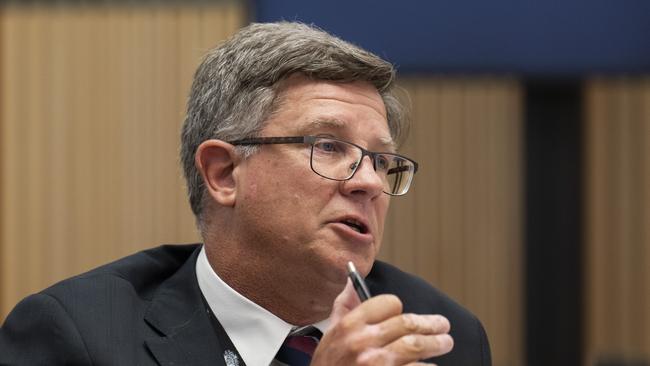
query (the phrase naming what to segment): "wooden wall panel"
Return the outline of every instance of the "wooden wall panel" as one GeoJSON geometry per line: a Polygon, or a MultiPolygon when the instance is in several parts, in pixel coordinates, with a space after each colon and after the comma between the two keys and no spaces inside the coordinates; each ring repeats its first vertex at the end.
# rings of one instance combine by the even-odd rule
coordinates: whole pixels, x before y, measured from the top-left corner
{"type": "Polygon", "coordinates": [[[2,175],[0,186],[0,320],[19,299],[56,281],[143,248],[169,242],[190,242],[198,239],[185,193],[177,156],[180,126],[183,118],[185,101],[193,72],[205,51],[232,33],[246,21],[245,9],[234,1],[214,5],[178,7],[84,6],[4,7],[0,15],[0,93],[2,100],[0,115],[0,140],[2,175]]]}
{"type": "Polygon", "coordinates": [[[485,78],[423,78],[403,80],[403,86],[410,96],[412,107],[412,130],[402,152],[415,158],[421,165],[412,189],[407,196],[392,199],[385,241],[380,256],[404,269],[418,274],[453,297],[477,314],[483,321],[491,341],[494,365],[523,365],[523,351],[522,230],[523,221],[521,189],[522,164],[521,133],[522,118],[520,85],[514,80],[485,78]]]}
{"type": "Polygon", "coordinates": [[[640,78],[616,78],[591,80],[586,87],[586,118],[585,127],[586,151],[585,241],[586,269],[585,277],[586,299],[585,325],[587,362],[590,366],[600,360],[650,361],[650,77],[640,78]]]}

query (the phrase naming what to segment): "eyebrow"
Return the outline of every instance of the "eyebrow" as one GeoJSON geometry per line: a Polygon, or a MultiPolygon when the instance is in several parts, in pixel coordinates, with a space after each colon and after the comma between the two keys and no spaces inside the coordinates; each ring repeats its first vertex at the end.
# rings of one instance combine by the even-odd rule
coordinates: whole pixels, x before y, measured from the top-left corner
{"type": "Polygon", "coordinates": [[[304,126],[300,128],[299,133],[310,133],[320,129],[342,129],[346,124],[342,121],[337,119],[331,118],[320,118],[310,122],[304,126]]]}
{"type": "Polygon", "coordinates": [[[380,142],[384,149],[386,149],[386,152],[395,152],[397,151],[397,147],[395,143],[392,138],[386,138],[382,137],[381,139],[380,137],[380,142]]]}
{"type": "MultiPolygon", "coordinates": [[[[339,130],[345,127],[346,123],[338,119],[334,118],[321,118],[314,120],[299,129],[298,133],[302,135],[307,135],[315,132],[320,129],[328,129],[339,130]]],[[[387,152],[392,152],[396,151],[396,145],[391,137],[380,137],[379,140],[380,145],[382,145],[382,149],[387,152]]]]}

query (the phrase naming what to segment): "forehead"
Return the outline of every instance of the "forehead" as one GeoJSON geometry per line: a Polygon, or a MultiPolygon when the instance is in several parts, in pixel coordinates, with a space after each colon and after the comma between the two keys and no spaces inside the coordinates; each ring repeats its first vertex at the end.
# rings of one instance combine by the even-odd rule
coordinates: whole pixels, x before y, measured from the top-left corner
{"type": "Polygon", "coordinates": [[[299,135],[320,134],[333,134],[337,137],[351,139],[369,145],[382,145],[393,148],[393,143],[388,126],[385,106],[379,92],[372,84],[360,81],[348,83],[334,82],[310,79],[301,75],[295,75],[282,82],[278,94],[278,104],[275,112],[267,122],[265,134],[289,133],[299,135]]]}

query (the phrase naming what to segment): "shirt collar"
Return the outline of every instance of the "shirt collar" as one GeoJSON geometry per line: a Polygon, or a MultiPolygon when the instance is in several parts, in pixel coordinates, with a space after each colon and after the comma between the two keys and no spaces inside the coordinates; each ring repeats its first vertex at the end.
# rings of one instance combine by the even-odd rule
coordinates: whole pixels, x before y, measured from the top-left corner
{"type": "MultiPolygon", "coordinates": [[[[232,288],[220,278],[209,263],[203,246],[198,257],[196,265],[196,271],[199,287],[208,304],[247,366],[269,365],[289,333],[297,327],[284,321],[262,307],[240,294],[232,288]]],[[[313,325],[324,334],[328,328],[330,320],[328,318],[313,325]]]]}

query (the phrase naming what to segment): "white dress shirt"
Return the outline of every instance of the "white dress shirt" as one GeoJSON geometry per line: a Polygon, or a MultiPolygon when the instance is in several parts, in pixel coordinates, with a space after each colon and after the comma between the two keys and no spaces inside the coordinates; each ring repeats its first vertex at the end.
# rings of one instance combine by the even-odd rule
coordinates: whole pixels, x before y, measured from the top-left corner
{"type": "MultiPolygon", "coordinates": [[[[196,265],[196,273],[200,289],[208,304],[247,366],[269,366],[288,334],[297,327],[284,321],[262,307],[237,292],[221,279],[213,269],[208,260],[203,246],[198,257],[196,265]]],[[[329,318],[314,324],[323,334],[327,330],[329,323],[329,318]]]]}

